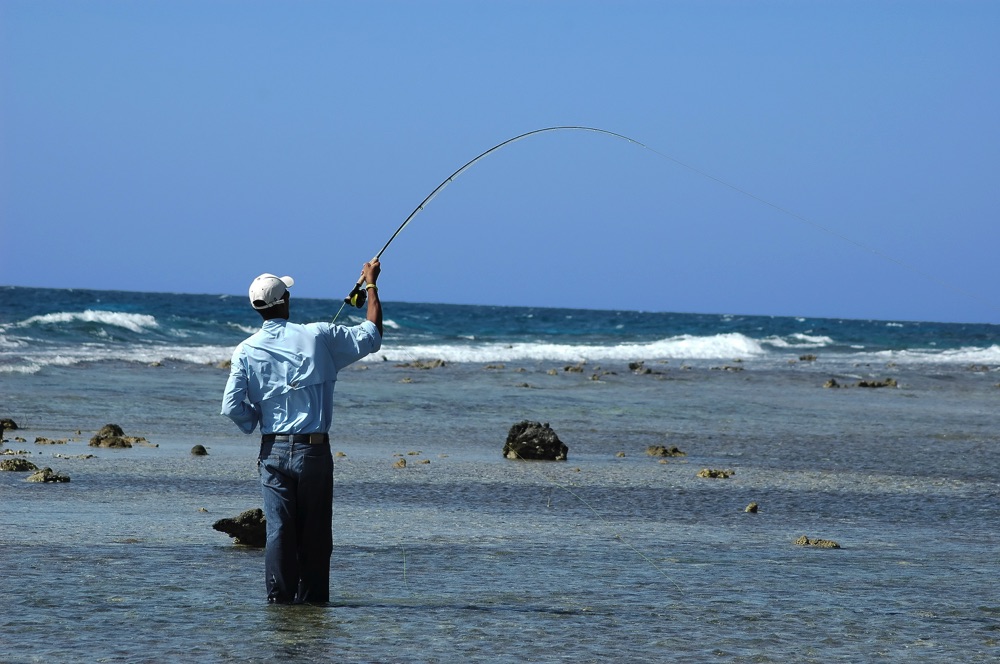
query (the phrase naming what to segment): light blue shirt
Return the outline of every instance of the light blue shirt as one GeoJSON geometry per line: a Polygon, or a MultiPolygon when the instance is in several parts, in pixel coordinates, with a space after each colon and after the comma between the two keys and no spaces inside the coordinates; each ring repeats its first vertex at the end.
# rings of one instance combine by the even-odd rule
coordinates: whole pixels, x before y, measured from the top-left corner
{"type": "Polygon", "coordinates": [[[233,353],[230,373],[222,403],[222,414],[232,419],[243,432],[249,434],[259,425],[261,433],[327,433],[332,423],[333,396],[338,370],[380,349],[381,338],[376,326],[369,321],[350,327],[325,323],[294,324],[282,319],[264,320],[260,330],[240,344],[233,353]]]}

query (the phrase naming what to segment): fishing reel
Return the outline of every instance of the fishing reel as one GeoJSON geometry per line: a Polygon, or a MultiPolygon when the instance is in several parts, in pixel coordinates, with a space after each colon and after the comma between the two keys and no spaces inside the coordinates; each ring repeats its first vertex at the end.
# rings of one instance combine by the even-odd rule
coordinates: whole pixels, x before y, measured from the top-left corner
{"type": "Polygon", "coordinates": [[[359,281],[354,287],[347,297],[344,298],[344,302],[353,306],[359,309],[365,306],[367,299],[367,289],[362,282],[359,281]]]}

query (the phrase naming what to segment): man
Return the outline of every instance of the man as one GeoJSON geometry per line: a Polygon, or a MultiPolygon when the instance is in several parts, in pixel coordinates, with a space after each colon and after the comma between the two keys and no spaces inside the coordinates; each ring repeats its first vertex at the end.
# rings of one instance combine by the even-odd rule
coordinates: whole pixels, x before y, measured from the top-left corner
{"type": "Polygon", "coordinates": [[[264,273],[253,281],[248,292],[252,306],[263,318],[262,328],[239,345],[232,356],[231,369],[222,404],[222,414],[231,418],[244,433],[251,434],[258,425],[262,435],[258,463],[266,522],[265,579],[269,603],[321,603],[329,601],[329,582],[332,536],[333,465],[328,432],[332,422],[333,394],[338,370],[380,349],[383,329],[382,312],[376,282],[381,269],[378,259],[364,264],[361,275],[367,291],[367,320],[353,327],[323,323],[297,324],[289,322],[289,290],[295,280],[264,273]]]}

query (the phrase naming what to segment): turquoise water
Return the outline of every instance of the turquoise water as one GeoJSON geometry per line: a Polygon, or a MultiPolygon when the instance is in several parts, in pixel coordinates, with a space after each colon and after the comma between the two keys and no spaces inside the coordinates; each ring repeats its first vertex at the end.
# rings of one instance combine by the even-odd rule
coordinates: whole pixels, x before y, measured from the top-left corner
{"type": "MultiPolygon", "coordinates": [[[[1000,657],[996,510],[1000,493],[997,413],[1000,373],[989,361],[995,331],[984,325],[968,340],[953,328],[927,337],[928,324],[775,320],[773,330],[732,329],[734,319],[686,324],[678,314],[665,332],[639,314],[622,314],[652,329],[616,339],[611,314],[595,313],[587,339],[596,357],[568,360],[560,353],[581,343],[556,329],[488,332],[524,311],[477,311],[484,321],[462,338],[460,323],[415,330],[418,304],[386,311],[396,327],[379,359],[343,371],[338,385],[334,522],[333,603],[323,607],[273,607],[264,602],[262,552],[234,546],[211,523],[259,505],[254,437],[243,436],[218,412],[226,376],[207,349],[224,344],[219,330],[242,322],[218,319],[212,332],[162,322],[163,296],[145,296],[158,304],[146,310],[105,302],[118,323],[85,303],[56,302],[49,322],[22,324],[29,316],[0,319],[7,370],[0,372],[3,411],[25,429],[6,433],[7,447],[72,478],[68,484],[27,484],[24,473],[0,472],[2,595],[0,662],[315,661],[402,662],[499,661],[855,661],[988,662],[1000,657]],[[566,463],[512,462],[500,456],[508,428],[523,418],[549,422],[570,449],[566,463]],[[110,421],[156,445],[125,450],[90,449],[88,437],[110,421]],[[621,344],[678,342],[697,357],[634,355],[621,344]],[[450,357],[443,367],[427,370],[404,366],[434,346],[450,357]],[[822,388],[830,377],[845,385],[893,376],[898,388],[822,388]],[[522,357],[492,358],[483,341],[524,345],[522,357]],[[678,446],[686,455],[661,461],[644,453],[649,445],[678,446]],[[795,546],[799,536],[836,540],[840,550],[795,546]],[[91,339],[93,357],[68,359],[81,334],[91,339]],[[734,470],[729,480],[695,477],[702,468],[734,470]],[[59,445],[35,445],[36,436],[71,440],[59,445]],[[655,372],[632,373],[624,355],[655,372]],[[884,332],[914,328],[905,343],[884,332]],[[838,325],[851,325],[851,342],[835,334],[838,325]],[[207,445],[209,457],[190,456],[194,444],[207,445]],[[159,364],[129,358],[148,351],[159,364]],[[582,372],[564,370],[584,359],[582,372]]],[[[585,314],[541,310],[532,320],[585,314]]]]}

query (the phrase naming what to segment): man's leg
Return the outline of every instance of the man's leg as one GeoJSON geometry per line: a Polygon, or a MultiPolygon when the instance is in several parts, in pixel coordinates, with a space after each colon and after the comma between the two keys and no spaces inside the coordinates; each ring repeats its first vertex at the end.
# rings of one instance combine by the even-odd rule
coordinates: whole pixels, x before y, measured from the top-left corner
{"type": "Polygon", "coordinates": [[[299,573],[299,567],[296,553],[297,535],[295,524],[296,496],[296,479],[288,472],[289,444],[276,443],[271,445],[265,457],[263,450],[260,468],[263,508],[266,521],[265,577],[268,602],[289,603],[294,602],[299,573]]]}
{"type": "Polygon", "coordinates": [[[299,550],[299,570],[300,580],[297,597],[298,602],[324,603],[329,601],[330,562],[332,551],[332,523],[333,463],[329,444],[306,446],[300,459],[297,503],[299,507],[298,532],[300,545],[299,550]]]}

